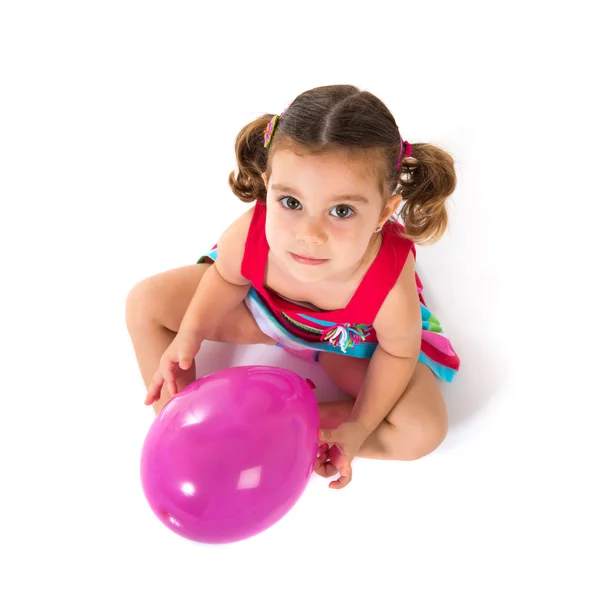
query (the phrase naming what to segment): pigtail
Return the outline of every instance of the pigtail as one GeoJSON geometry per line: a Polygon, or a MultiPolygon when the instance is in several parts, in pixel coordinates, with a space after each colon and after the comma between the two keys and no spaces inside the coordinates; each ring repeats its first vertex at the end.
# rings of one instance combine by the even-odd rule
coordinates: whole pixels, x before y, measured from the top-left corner
{"type": "Polygon", "coordinates": [[[400,215],[404,223],[405,229],[404,235],[418,244],[431,244],[439,240],[445,232],[448,222],[448,217],[444,201],[453,193],[456,186],[456,176],[453,158],[446,152],[433,144],[413,144],[411,156],[402,160],[398,190],[403,197],[403,203],[400,210],[400,215]]]}
{"type": "Polygon", "coordinates": [[[236,138],[235,145],[235,151],[238,168],[238,172],[232,171],[229,176],[229,184],[234,194],[244,202],[252,202],[258,198],[266,198],[266,189],[261,175],[266,170],[267,156],[267,150],[264,146],[264,131],[273,115],[263,115],[242,128],[236,138]]]}

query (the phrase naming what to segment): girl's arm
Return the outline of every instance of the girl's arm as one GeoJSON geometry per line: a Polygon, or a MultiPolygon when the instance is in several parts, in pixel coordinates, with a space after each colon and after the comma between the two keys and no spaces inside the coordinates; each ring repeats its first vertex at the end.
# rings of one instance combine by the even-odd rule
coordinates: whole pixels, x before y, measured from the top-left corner
{"type": "Polygon", "coordinates": [[[420,354],[422,326],[420,304],[415,282],[415,267],[414,256],[411,252],[397,281],[379,310],[374,325],[378,340],[378,346],[371,358],[365,379],[354,405],[351,420],[360,423],[369,433],[375,430],[388,414],[404,392],[412,376],[420,354]]]}
{"type": "Polygon", "coordinates": [[[200,281],[196,291],[184,316],[179,331],[179,335],[204,338],[218,326],[222,319],[244,299],[250,288],[250,281],[244,278],[241,273],[241,268],[245,245],[253,209],[245,213],[229,226],[222,235],[218,242],[218,255],[216,261],[207,270],[200,281]]]}

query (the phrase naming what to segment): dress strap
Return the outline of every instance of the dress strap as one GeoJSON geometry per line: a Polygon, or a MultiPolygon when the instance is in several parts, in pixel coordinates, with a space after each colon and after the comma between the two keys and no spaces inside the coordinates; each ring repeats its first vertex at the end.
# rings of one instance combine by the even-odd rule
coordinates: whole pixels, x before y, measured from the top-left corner
{"type": "Polygon", "coordinates": [[[269,247],[266,239],[265,230],[266,206],[263,200],[258,199],[255,204],[247,236],[241,268],[242,275],[247,279],[251,281],[253,286],[258,289],[263,290],[264,278],[269,247]]]}

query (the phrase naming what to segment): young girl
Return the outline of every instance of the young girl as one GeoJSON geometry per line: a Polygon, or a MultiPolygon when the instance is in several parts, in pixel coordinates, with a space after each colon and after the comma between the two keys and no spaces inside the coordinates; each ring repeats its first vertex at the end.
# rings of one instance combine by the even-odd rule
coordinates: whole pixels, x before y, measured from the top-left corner
{"type": "Polygon", "coordinates": [[[415,242],[430,243],[442,236],[448,221],[444,201],[455,190],[456,180],[453,160],[445,151],[428,144],[411,145],[402,139],[392,114],[378,98],[353,86],[335,85],[312,89],[299,95],[280,116],[265,115],[244,127],[236,139],[237,171],[230,174],[229,183],[235,195],[254,206],[229,226],[214,248],[193,265],[158,274],[135,285],[127,300],[127,324],[147,391],[146,401],[158,413],[171,397],[195,379],[194,359],[203,340],[248,344],[273,344],[318,361],[336,384],[356,400],[321,404],[320,450],[314,470],[325,477],[340,474],[329,486],[340,489],[352,480],[351,462],[355,456],[412,461],[431,452],[444,440],[447,430],[446,407],[435,378],[452,381],[460,362],[438,322],[425,305],[415,267],[415,242]],[[399,208],[404,226],[393,218],[399,208]]]}

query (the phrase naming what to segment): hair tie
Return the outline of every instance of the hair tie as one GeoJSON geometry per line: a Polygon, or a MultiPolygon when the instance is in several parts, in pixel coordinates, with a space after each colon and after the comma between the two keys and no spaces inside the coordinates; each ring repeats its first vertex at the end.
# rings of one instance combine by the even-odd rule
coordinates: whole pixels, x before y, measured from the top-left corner
{"type": "Polygon", "coordinates": [[[264,147],[267,148],[271,142],[279,116],[278,115],[274,115],[268,124],[264,132],[264,147]]]}
{"type": "Polygon", "coordinates": [[[264,147],[268,148],[272,140],[278,121],[280,121],[284,114],[288,109],[291,105],[291,103],[278,115],[274,115],[264,131],[264,147]]]}
{"type": "Polygon", "coordinates": [[[396,169],[400,170],[403,158],[409,158],[412,154],[412,145],[408,141],[404,141],[400,137],[400,150],[397,164],[396,169]],[[404,154],[402,153],[404,149],[404,154]]]}

